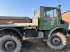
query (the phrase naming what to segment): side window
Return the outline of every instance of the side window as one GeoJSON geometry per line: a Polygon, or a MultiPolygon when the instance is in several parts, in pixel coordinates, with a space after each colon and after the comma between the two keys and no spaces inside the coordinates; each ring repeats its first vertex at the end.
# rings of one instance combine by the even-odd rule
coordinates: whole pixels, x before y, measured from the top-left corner
{"type": "Polygon", "coordinates": [[[38,14],[37,13],[37,9],[35,12],[34,10],[34,15],[38,14]]]}
{"type": "Polygon", "coordinates": [[[34,17],[35,15],[35,10],[34,12],[34,17]]]}
{"type": "Polygon", "coordinates": [[[53,11],[51,9],[50,11],[46,11],[46,18],[52,18],[53,16],[53,11]]]}
{"type": "Polygon", "coordinates": [[[45,12],[45,17],[48,18],[53,18],[57,17],[56,9],[52,9],[54,10],[49,10],[45,12]]]}

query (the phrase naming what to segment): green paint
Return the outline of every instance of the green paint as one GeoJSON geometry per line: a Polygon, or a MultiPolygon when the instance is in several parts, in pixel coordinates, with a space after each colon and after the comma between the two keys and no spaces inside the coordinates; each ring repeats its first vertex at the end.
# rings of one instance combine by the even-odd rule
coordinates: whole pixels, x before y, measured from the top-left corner
{"type": "Polygon", "coordinates": [[[54,24],[54,20],[52,18],[51,20],[50,23],[51,21],[51,26],[55,25],[54,24]]]}
{"type": "Polygon", "coordinates": [[[64,24],[60,24],[60,21],[57,19],[53,17],[47,18],[46,19],[45,11],[48,10],[54,9],[54,7],[47,7],[41,6],[35,11],[37,11],[36,15],[34,16],[39,17],[39,26],[38,24],[39,30],[50,30],[59,26],[65,29],[68,29],[68,23],[65,22],[64,24]]]}

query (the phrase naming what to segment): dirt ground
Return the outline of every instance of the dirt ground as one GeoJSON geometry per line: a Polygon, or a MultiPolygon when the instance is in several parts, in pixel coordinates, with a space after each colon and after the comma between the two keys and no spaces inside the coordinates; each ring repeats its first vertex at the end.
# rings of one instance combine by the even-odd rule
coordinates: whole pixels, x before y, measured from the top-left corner
{"type": "Polygon", "coordinates": [[[66,48],[65,48],[61,50],[56,50],[49,48],[46,44],[46,42],[45,42],[40,39],[27,40],[23,41],[23,46],[21,52],[70,52],[70,37],[66,37],[68,38],[68,42],[66,48]]]}

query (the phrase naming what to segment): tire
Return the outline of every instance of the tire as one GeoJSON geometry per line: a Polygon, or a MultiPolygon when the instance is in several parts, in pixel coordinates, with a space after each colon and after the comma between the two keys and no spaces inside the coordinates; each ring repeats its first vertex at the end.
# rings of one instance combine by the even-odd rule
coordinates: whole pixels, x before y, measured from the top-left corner
{"type": "Polygon", "coordinates": [[[65,33],[60,32],[56,32],[52,34],[51,37],[48,38],[47,43],[48,46],[53,49],[62,49],[66,47],[67,40],[65,35],[63,34],[65,33]]]}
{"type": "Polygon", "coordinates": [[[21,49],[21,43],[20,40],[18,40],[15,36],[10,36],[10,35],[7,35],[0,38],[0,52],[20,52],[21,49]],[[11,46],[10,45],[11,45],[11,46]],[[10,47],[9,47],[10,46],[10,47]]]}

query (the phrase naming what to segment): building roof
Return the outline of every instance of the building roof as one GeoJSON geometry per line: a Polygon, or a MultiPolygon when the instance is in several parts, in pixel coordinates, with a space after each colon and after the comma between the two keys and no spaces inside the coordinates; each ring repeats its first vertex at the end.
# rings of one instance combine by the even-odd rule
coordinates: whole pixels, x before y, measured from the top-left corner
{"type": "Polygon", "coordinates": [[[70,10],[65,12],[62,14],[62,19],[67,22],[70,23],[70,10]]]}
{"type": "Polygon", "coordinates": [[[22,17],[14,16],[0,16],[0,19],[29,19],[31,18],[24,16],[26,17],[22,17]]]}
{"type": "Polygon", "coordinates": [[[68,12],[70,12],[70,10],[67,11],[61,14],[64,14],[68,12]]]}

